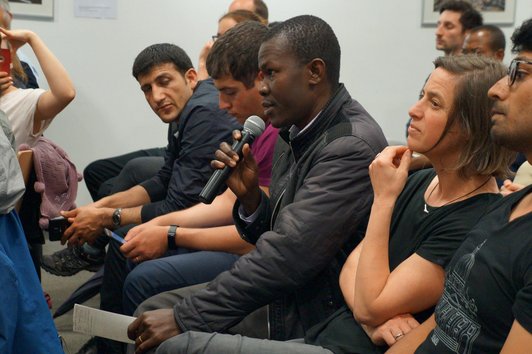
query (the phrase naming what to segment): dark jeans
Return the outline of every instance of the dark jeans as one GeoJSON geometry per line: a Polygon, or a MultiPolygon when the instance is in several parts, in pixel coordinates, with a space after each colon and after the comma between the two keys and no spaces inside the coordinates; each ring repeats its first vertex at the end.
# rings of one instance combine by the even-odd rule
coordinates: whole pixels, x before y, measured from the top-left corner
{"type": "MultiPolygon", "coordinates": [[[[135,310],[137,301],[139,303],[151,296],[164,291],[206,282],[212,280],[220,273],[230,268],[239,256],[220,252],[204,252],[180,248],[167,254],[166,257],[142,263],[136,266],[125,258],[119,249],[120,245],[117,241],[111,240],[108,249],[105,261],[104,276],[100,296],[100,309],[116,313],[124,313],[125,309],[122,302],[122,295],[125,289],[125,280],[129,273],[133,275],[132,280],[127,283],[128,295],[128,313],[131,314],[135,310]]],[[[99,351],[103,353],[118,353],[122,352],[123,345],[114,341],[99,339],[98,343],[99,351]]],[[[129,225],[116,230],[117,234],[124,236],[135,225],[129,225]]]]}
{"type": "Polygon", "coordinates": [[[188,252],[169,256],[149,261],[143,262],[137,266],[130,272],[125,281],[123,291],[123,306],[124,314],[128,315],[132,315],[138,306],[145,300],[153,296],[166,291],[177,289],[207,282],[212,280],[219,274],[230,269],[239,256],[224,252],[202,251],[188,252]]]}
{"type": "MultiPolygon", "coordinates": [[[[119,249],[120,245],[116,240],[110,240],[108,249],[105,260],[104,269],[104,275],[102,285],[100,291],[100,309],[116,313],[123,313],[122,306],[122,286],[125,278],[129,272],[126,259],[119,249]]],[[[97,342],[98,346],[98,353],[123,353],[125,349],[125,344],[106,339],[98,338],[97,342]]],[[[124,237],[131,228],[136,226],[132,224],[119,228],[114,232],[123,237],[124,237]]]]}

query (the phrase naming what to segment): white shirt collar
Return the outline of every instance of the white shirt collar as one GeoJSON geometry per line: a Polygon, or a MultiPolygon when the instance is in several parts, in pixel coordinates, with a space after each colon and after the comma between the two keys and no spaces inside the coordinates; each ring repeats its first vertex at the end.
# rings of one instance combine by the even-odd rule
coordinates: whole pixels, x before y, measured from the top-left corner
{"type": "Polygon", "coordinates": [[[301,134],[305,131],[309,129],[310,126],[314,123],[321,113],[321,110],[304,128],[300,130],[296,125],[292,125],[289,131],[290,140],[294,139],[296,137],[301,134]]]}

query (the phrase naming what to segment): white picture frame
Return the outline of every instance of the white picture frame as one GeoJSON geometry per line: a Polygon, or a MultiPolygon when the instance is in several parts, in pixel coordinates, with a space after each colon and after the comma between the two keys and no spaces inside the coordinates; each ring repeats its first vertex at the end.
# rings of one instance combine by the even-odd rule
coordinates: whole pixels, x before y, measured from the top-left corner
{"type": "Polygon", "coordinates": [[[54,0],[9,0],[11,11],[16,18],[34,18],[53,19],[54,0]]]}
{"type": "MultiPolygon", "coordinates": [[[[515,6],[516,0],[494,0],[490,1],[474,0],[467,0],[477,8],[479,8],[483,16],[484,22],[485,24],[506,25],[511,25],[514,23],[515,13],[515,6]]],[[[439,17],[439,12],[437,9],[438,4],[446,0],[422,0],[422,26],[431,26],[436,25],[439,17]]]]}

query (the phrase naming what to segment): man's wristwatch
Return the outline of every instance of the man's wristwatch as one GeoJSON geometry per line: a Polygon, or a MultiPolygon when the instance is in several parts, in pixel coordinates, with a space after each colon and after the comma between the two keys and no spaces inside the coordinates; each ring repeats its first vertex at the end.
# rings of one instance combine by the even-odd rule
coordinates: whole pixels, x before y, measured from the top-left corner
{"type": "Polygon", "coordinates": [[[120,227],[121,223],[121,216],[122,208],[119,208],[115,209],[112,215],[112,221],[114,228],[116,228],[120,227]]]}
{"type": "Polygon", "coordinates": [[[176,235],[176,231],[178,227],[177,225],[171,225],[168,230],[167,237],[168,244],[168,248],[169,250],[173,250],[177,249],[177,246],[175,241],[176,235]]]}

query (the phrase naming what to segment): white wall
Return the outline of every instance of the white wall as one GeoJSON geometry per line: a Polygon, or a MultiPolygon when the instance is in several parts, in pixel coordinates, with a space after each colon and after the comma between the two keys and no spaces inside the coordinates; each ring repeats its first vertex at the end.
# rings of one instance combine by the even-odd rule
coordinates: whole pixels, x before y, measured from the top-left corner
{"type": "MultiPolygon", "coordinates": [[[[216,31],[218,18],[224,13],[230,0],[118,0],[118,17],[114,20],[74,18],[72,1],[55,0],[54,21],[48,21],[15,19],[11,27],[32,29],[38,33],[67,68],[77,88],[77,98],[60,114],[45,134],[66,149],[80,171],[93,160],[139,149],[165,145],[166,128],[149,108],[131,73],[131,65],[136,54],[146,46],[158,42],[172,42],[184,48],[195,63],[203,43],[216,31]]],[[[381,125],[387,137],[394,140],[403,140],[408,108],[416,99],[422,84],[432,67],[432,60],[441,53],[434,49],[434,27],[421,28],[422,0],[401,1],[393,0],[358,1],[348,0],[265,0],[270,8],[270,21],[282,20],[301,14],[311,14],[322,17],[333,27],[339,39],[342,50],[341,78],[353,96],[360,101],[381,125]]],[[[532,0],[517,0],[515,25],[532,16],[532,0]]],[[[78,204],[85,204],[91,200],[82,182],[78,197],[78,204]]],[[[508,39],[515,27],[502,27],[508,39]]],[[[41,73],[41,85],[46,86],[41,73]]],[[[506,63],[511,56],[508,49],[506,63]]],[[[27,47],[24,53],[32,55],[27,47]]]]}

